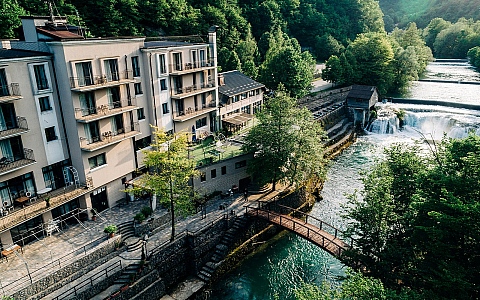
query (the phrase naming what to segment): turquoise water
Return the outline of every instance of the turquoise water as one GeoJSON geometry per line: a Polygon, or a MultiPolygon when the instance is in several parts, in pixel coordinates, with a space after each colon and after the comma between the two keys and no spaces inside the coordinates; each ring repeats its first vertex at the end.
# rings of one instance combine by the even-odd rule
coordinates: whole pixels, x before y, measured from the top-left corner
{"type": "MultiPolygon", "coordinates": [[[[325,280],[335,285],[339,283],[339,277],[344,275],[345,268],[342,263],[318,247],[288,232],[285,236],[267,245],[263,250],[248,258],[237,268],[230,272],[210,290],[211,300],[267,300],[274,299],[287,300],[294,299],[294,289],[298,287],[304,282],[314,283],[319,285],[325,280]]],[[[417,128],[405,128],[393,134],[376,134],[368,133],[358,138],[357,142],[332,161],[322,193],[323,200],[314,205],[311,214],[339,228],[345,228],[345,222],[341,217],[344,211],[342,207],[347,201],[346,195],[362,189],[361,177],[360,173],[368,169],[375,161],[383,156],[382,148],[397,142],[412,143],[420,138],[417,128]]],[[[410,94],[415,98],[453,100],[463,102],[479,102],[480,86],[472,86],[449,84],[443,85],[440,93],[438,84],[424,83],[414,83],[410,94]]],[[[455,74],[449,78],[456,78],[461,74],[467,74],[462,79],[477,80],[478,73],[472,73],[472,69],[467,64],[440,64],[436,63],[429,66],[429,77],[442,76],[448,73],[455,74]]],[[[480,126],[480,119],[477,112],[456,110],[446,112],[436,109],[431,112],[431,120],[445,118],[457,120],[455,124],[480,126]]],[[[451,121],[439,124],[434,121],[430,127],[427,122],[423,122],[421,126],[437,132],[444,130],[451,121]]],[[[418,106],[400,107],[413,115],[418,114],[418,106]]],[[[427,108],[421,112],[431,110],[427,108]]]]}

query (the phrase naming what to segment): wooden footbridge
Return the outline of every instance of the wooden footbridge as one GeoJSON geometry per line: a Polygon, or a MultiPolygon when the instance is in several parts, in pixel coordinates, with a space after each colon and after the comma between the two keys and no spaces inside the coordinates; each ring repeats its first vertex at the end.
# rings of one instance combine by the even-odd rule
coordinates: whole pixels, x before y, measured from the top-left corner
{"type": "Polygon", "coordinates": [[[261,202],[257,201],[249,205],[245,206],[246,214],[253,217],[261,218],[295,233],[300,236],[324,249],[335,257],[340,258],[344,251],[352,247],[353,243],[353,239],[349,239],[349,244],[343,238],[343,232],[336,228],[321,220],[296,209],[270,202],[270,203],[261,202]],[[304,216],[304,220],[299,218],[304,216]]]}

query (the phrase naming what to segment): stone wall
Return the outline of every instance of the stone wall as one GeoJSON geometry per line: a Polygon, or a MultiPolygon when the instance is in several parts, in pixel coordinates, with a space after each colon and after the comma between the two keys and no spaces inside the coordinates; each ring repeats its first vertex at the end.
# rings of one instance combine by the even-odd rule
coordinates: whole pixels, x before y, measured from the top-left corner
{"type": "Polygon", "coordinates": [[[17,292],[12,295],[14,299],[39,299],[49,294],[63,286],[67,277],[70,281],[78,278],[109,260],[117,255],[115,250],[120,240],[120,236],[115,236],[115,237],[108,239],[96,248],[90,253],[72,263],[37,281],[25,288],[17,292]]]}

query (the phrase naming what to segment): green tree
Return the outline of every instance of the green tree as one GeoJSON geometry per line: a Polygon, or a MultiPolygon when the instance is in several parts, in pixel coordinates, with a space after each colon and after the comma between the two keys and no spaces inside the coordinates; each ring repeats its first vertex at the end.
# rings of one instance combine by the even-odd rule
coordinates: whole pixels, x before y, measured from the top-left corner
{"type": "Polygon", "coordinates": [[[21,21],[19,17],[26,14],[25,10],[18,4],[16,0],[0,0],[0,15],[2,16],[0,19],[0,38],[3,39],[15,38],[15,29],[21,26],[21,21]]]}
{"type": "Polygon", "coordinates": [[[443,30],[447,29],[448,27],[452,25],[451,22],[445,21],[444,19],[440,18],[435,18],[430,21],[430,22],[427,27],[423,30],[423,34],[426,45],[432,49],[433,51],[434,47],[434,43],[436,39],[438,34],[443,30]]]}
{"type": "Polygon", "coordinates": [[[343,70],[340,59],[337,56],[333,55],[327,61],[321,75],[323,80],[334,83],[342,83],[343,77],[343,70]]]}
{"type": "Polygon", "coordinates": [[[156,196],[159,203],[169,207],[171,218],[171,240],[175,239],[175,218],[178,214],[185,215],[192,212],[194,208],[194,197],[192,187],[188,184],[192,178],[199,175],[198,171],[195,168],[195,162],[188,158],[187,143],[187,133],[177,133],[172,136],[167,135],[164,131],[158,128],[154,127],[154,140],[152,144],[152,150],[145,150],[144,164],[148,168],[149,172],[140,177],[139,183],[128,192],[139,193],[146,191],[150,192],[156,196]]]}
{"type": "Polygon", "coordinates": [[[354,82],[349,82],[346,77],[344,82],[350,84],[352,83],[377,86],[381,94],[385,94],[391,87],[393,80],[393,71],[391,67],[391,63],[394,57],[392,46],[386,35],[381,33],[370,33],[366,34],[361,34],[347,47],[346,52],[355,58],[354,62],[348,59],[348,63],[355,67],[353,68],[355,75],[354,82]]]}
{"type": "Polygon", "coordinates": [[[480,46],[478,46],[471,48],[467,53],[467,57],[468,57],[471,64],[477,68],[480,68],[480,46]]]}
{"type": "Polygon", "coordinates": [[[334,55],[338,56],[344,51],[345,47],[332,36],[330,34],[326,34],[320,37],[318,35],[315,39],[315,44],[314,48],[317,61],[326,61],[330,56],[334,55]]]}
{"type": "Polygon", "coordinates": [[[431,151],[426,153],[415,146],[396,145],[386,150],[386,158],[375,166],[364,178],[364,189],[361,193],[362,197],[352,195],[347,215],[351,222],[348,233],[356,238],[354,249],[346,254],[346,261],[361,263],[373,277],[380,278],[387,288],[398,289],[400,284],[422,294],[426,299],[473,299],[479,294],[480,256],[480,137],[471,134],[463,140],[445,138],[439,143],[431,145],[431,151]]]}
{"type": "Polygon", "coordinates": [[[323,131],[319,124],[313,120],[312,114],[305,108],[297,108],[295,99],[289,96],[288,92],[280,85],[272,98],[268,98],[264,109],[257,113],[258,123],[248,134],[245,140],[244,150],[254,154],[253,160],[249,161],[248,170],[254,179],[260,184],[272,183],[272,190],[275,190],[276,183],[280,181],[300,186],[309,181],[323,178],[325,174],[323,147],[321,141],[324,135],[323,131]]]}

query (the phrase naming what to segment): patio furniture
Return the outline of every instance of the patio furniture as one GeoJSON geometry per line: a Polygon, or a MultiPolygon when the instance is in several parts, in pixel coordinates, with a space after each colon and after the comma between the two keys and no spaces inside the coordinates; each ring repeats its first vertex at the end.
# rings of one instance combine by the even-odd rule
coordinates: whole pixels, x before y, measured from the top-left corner
{"type": "Polygon", "coordinates": [[[23,254],[23,248],[20,246],[16,244],[13,245],[5,249],[1,252],[2,256],[2,261],[5,258],[7,261],[8,263],[8,256],[12,254],[16,251],[20,249],[23,254]]]}

